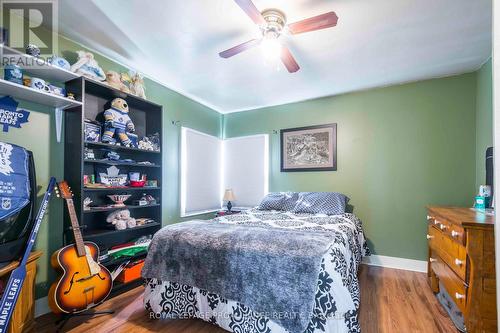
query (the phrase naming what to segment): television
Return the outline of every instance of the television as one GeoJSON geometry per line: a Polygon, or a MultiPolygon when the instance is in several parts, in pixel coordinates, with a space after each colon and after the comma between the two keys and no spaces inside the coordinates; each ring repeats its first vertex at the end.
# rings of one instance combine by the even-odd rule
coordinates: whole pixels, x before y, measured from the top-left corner
{"type": "Polygon", "coordinates": [[[485,162],[486,172],[486,176],[485,185],[487,185],[491,186],[492,194],[492,198],[494,194],[494,179],[493,158],[493,147],[488,147],[486,151],[485,162]]]}

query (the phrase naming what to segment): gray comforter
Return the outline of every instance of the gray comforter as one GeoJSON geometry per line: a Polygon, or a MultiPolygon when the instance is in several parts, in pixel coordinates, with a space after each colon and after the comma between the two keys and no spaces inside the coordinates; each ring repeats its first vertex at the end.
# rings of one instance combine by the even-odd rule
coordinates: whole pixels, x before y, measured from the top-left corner
{"type": "Polygon", "coordinates": [[[321,260],[334,241],[334,233],[316,230],[270,229],[253,225],[220,224],[208,221],[192,221],[168,226],[159,231],[152,240],[142,274],[144,278],[151,278],[194,286],[243,303],[254,311],[268,316],[272,314],[276,321],[290,332],[304,332],[310,320],[315,303],[315,296],[321,260]]]}

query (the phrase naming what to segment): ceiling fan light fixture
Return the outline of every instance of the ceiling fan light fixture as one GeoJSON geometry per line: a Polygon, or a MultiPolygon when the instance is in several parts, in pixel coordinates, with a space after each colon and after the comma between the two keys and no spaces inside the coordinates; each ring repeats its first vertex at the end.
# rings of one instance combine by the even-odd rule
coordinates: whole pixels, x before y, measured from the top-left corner
{"type": "Polygon", "coordinates": [[[238,45],[219,53],[219,57],[226,58],[234,56],[248,49],[258,46],[260,47],[266,63],[273,62],[278,59],[284,64],[289,73],[295,73],[301,68],[288,48],[279,42],[279,37],[283,32],[294,35],[329,28],[336,26],[338,19],[337,15],[333,11],[322,14],[289,24],[284,13],[277,9],[266,9],[260,12],[254,4],[252,0],[234,0],[236,3],[260,29],[262,36],[238,45]]]}
{"type": "Polygon", "coordinates": [[[269,36],[265,35],[261,43],[261,49],[263,56],[266,60],[272,60],[279,59],[281,55],[282,47],[277,37],[269,36]]]}

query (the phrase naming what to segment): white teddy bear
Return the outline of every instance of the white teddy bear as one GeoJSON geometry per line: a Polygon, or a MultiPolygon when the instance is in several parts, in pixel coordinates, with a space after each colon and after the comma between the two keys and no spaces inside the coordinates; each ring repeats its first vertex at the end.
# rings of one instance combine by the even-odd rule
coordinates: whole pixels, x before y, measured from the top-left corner
{"type": "Polygon", "coordinates": [[[107,219],[106,220],[107,222],[112,224],[115,226],[116,230],[123,230],[128,228],[132,228],[136,226],[136,220],[130,216],[130,211],[127,209],[123,210],[121,210],[115,211],[108,215],[107,219]]]}

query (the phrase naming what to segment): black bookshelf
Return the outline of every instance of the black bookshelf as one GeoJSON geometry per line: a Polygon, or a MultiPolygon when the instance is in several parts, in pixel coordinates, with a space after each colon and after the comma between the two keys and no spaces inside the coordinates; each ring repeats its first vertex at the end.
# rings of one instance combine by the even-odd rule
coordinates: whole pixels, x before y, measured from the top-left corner
{"type": "MultiPolygon", "coordinates": [[[[152,235],[161,228],[162,196],[162,159],[163,151],[151,151],[98,142],[84,142],[84,119],[92,120],[101,119],[103,112],[109,108],[111,100],[117,97],[125,99],[129,106],[129,115],[134,123],[139,138],[156,133],[162,138],[162,106],[132,95],[124,93],[99,82],[82,77],[69,81],[66,85],[68,92],[73,93],[78,101],[82,101],[82,105],[71,108],[64,113],[65,134],[65,179],[71,187],[74,194],[74,203],[84,240],[96,243],[102,255],[115,246],[131,242],[142,236],[152,235]],[[97,188],[85,187],[83,181],[84,175],[96,174],[98,167],[117,166],[122,173],[139,172],[147,175],[148,179],[157,180],[159,186],[151,187],[97,188]],[[118,209],[129,209],[133,218],[149,218],[156,222],[123,230],[114,230],[106,221],[106,216],[118,209]],[[130,194],[131,196],[125,203],[126,207],[113,207],[108,205],[112,203],[107,196],[111,194],[130,194]],[[106,150],[116,151],[122,159],[128,159],[134,161],[125,163],[101,159],[100,154],[106,150]],[[149,194],[156,198],[156,203],[148,205],[136,205],[135,201],[141,198],[143,194],[149,194]],[[100,157],[94,160],[84,158],[84,148],[92,148],[100,157]],[[83,200],[88,196],[96,207],[84,211],[83,200]],[[137,163],[149,161],[151,164],[137,163]]],[[[145,253],[131,258],[103,260],[103,264],[111,270],[125,261],[145,258],[145,253]]],[[[68,214],[65,211],[64,224],[64,242],[71,245],[74,241],[68,214]]],[[[129,289],[121,283],[115,283],[112,294],[129,289]]],[[[132,285],[138,281],[131,281],[132,285]]]]}
{"type": "Polygon", "coordinates": [[[87,163],[103,164],[107,165],[124,166],[134,166],[150,168],[157,168],[161,167],[160,165],[152,164],[143,164],[128,162],[115,162],[111,160],[106,161],[102,160],[93,160],[85,159],[84,162],[87,163]]]}

